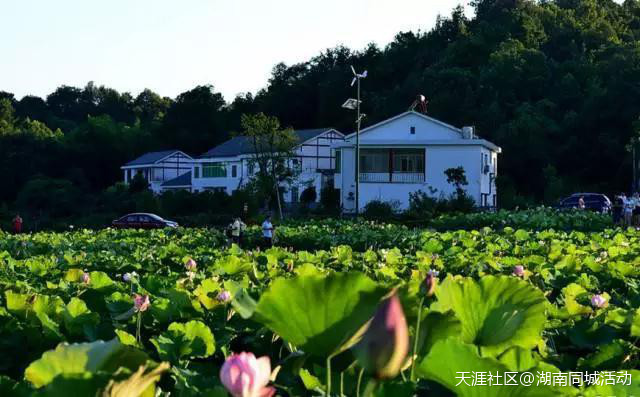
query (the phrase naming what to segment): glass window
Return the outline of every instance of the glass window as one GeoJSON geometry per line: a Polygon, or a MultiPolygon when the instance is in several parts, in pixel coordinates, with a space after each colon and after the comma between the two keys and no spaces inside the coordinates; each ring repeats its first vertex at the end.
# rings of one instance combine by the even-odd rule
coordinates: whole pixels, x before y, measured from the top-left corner
{"type": "Polygon", "coordinates": [[[194,178],[199,178],[199,174],[200,168],[198,167],[194,167],[194,178]]]}
{"type": "Polygon", "coordinates": [[[237,165],[232,165],[232,177],[235,178],[237,177],[237,165]]]}
{"type": "Polygon", "coordinates": [[[202,173],[203,178],[223,178],[227,176],[226,169],[223,163],[204,163],[202,173]]]}
{"type": "Polygon", "coordinates": [[[138,222],[138,216],[128,216],[126,219],[127,222],[138,222]]]}
{"type": "Polygon", "coordinates": [[[389,173],[389,149],[361,149],[360,152],[360,173],[389,173]]]}
{"type": "Polygon", "coordinates": [[[341,171],[341,150],[336,150],[335,153],[335,167],[336,173],[340,173],[341,171]]]}
{"type": "Polygon", "coordinates": [[[425,167],[424,158],[425,154],[423,149],[393,149],[393,173],[424,173],[425,167]]]}

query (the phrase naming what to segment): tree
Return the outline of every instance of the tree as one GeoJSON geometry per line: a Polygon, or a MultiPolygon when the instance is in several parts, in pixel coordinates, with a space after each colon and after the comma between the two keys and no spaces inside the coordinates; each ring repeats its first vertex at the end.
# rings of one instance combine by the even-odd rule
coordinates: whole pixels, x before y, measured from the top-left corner
{"type": "Polygon", "coordinates": [[[241,119],[242,135],[248,139],[252,148],[251,162],[257,170],[252,179],[258,191],[267,201],[275,199],[281,219],[282,217],[281,195],[280,186],[284,183],[291,183],[296,174],[291,162],[293,149],[297,142],[297,138],[291,128],[281,128],[280,123],[277,118],[258,113],[254,115],[243,115],[241,119]]]}
{"type": "Polygon", "coordinates": [[[303,190],[300,197],[300,200],[303,205],[308,206],[316,201],[317,197],[317,193],[315,187],[313,186],[309,186],[303,190]]]}
{"type": "Polygon", "coordinates": [[[447,182],[455,187],[457,197],[461,197],[466,194],[462,186],[467,186],[468,184],[465,171],[463,167],[459,166],[460,167],[446,169],[444,172],[447,178],[447,182]]]}

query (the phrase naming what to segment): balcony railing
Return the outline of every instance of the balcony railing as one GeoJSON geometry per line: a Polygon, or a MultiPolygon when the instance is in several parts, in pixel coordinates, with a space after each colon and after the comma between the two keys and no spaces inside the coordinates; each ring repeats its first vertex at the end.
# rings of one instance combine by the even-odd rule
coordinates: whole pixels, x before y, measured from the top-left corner
{"type": "Polygon", "coordinates": [[[395,172],[391,173],[360,173],[360,182],[365,183],[423,183],[425,180],[424,173],[403,172],[395,172]]]}

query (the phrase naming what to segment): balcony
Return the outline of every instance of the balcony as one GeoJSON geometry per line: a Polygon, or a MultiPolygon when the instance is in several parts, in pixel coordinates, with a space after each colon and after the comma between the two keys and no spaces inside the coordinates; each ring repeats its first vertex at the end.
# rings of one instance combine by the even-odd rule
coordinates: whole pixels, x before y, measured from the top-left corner
{"type": "Polygon", "coordinates": [[[412,184],[423,183],[425,180],[424,173],[404,172],[395,172],[391,173],[360,173],[360,183],[405,183],[412,184]]]}

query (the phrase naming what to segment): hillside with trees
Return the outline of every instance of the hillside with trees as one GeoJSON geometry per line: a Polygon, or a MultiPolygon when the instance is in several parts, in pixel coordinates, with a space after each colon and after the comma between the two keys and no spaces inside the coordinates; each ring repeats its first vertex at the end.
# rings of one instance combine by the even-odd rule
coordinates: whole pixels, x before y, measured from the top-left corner
{"type": "Polygon", "coordinates": [[[83,88],[62,86],[45,98],[27,96],[20,98],[0,90],[0,172],[3,176],[0,199],[5,211],[36,206],[69,216],[83,207],[85,212],[108,208],[116,183],[122,179],[120,165],[147,151],[176,148],[196,156],[227,139],[241,128],[241,115],[260,112],[277,117],[283,126],[306,128],[331,126],[348,133],[353,129],[353,114],[339,107],[352,94],[350,65],[370,73],[363,83],[363,112],[367,114],[365,126],[406,110],[418,93],[429,98],[428,115],[457,126],[475,125],[478,134],[504,148],[499,164],[499,202],[506,207],[542,202],[549,203],[574,190],[610,193],[631,188],[632,163],[629,142],[640,133],[640,0],[626,0],[621,5],[611,0],[476,0],[474,17],[466,17],[461,7],[453,10],[451,15],[439,18],[431,31],[399,33],[384,49],[372,44],[360,51],[336,46],[301,64],[275,66],[267,86],[255,94],[242,94],[228,104],[214,86],[200,85],[171,99],[146,90],[136,96],[89,83],[83,88]]]}

